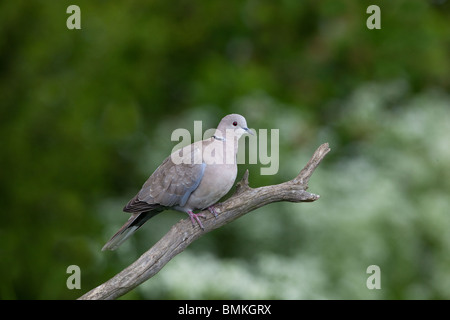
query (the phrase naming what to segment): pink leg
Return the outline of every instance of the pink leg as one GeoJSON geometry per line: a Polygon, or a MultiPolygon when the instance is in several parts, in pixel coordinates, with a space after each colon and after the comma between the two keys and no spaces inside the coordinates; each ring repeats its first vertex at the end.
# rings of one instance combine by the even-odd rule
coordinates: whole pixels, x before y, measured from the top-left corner
{"type": "Polygon", "coordinates": [[[213,204],[212,206],[211,206],[207,208],[210,212],[210,213],[214,215],[214,217],[217,217],[218,213],[215,207],[214,206],[213,204]]]}
{"type": "Polygon", "coordinates": [[[195,214],[190,210],[187,212],[190,218],[193,225],[195,225],[194,218],[202,230],[204,230],[204,228],[199,218],[198,217],[206,218],[205,215],[201,214],[202,213],[196,214],[195,214]]]}

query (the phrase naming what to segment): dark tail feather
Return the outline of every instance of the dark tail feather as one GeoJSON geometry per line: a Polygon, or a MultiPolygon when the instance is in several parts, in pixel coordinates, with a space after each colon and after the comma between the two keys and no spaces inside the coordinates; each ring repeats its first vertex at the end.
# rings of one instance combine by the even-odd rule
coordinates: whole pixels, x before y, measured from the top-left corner
{"type": "Polygon", "coordinates": [[[110,240],[106,243],[102,249],[102,251],[107,250],[115,250],[125,241],[138,229],[148,220],[160,212],[155,210],[156,211],[138,213],[134,213],[124,225],[119,229],[117,233],[112,236],[110,240]]]}

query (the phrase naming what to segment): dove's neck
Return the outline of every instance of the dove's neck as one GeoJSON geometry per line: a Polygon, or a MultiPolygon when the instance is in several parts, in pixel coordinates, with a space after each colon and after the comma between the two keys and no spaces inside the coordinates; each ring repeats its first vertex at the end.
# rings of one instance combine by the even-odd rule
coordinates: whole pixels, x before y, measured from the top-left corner
{"type": "Polygon", "coordinates": [[[222,141],[226,141],[233,140],[237,141],[242,135],[243,134],[243,130],[239,131],[240,130],[229,129],[217,128],[215,131],[214,135],[212,136],[215,140],[222,141]]]}
{"type": "Polygon", "coordinates": [[[214,135],[212,136],[215,140],[222,141],[226,141],[226,138],[219,136],[214,135]]]}
{"type": "Polygon", "coordinates": [[[223,163],[232,164],[236,164],[236,156],[238,148],[238,143],[239,137],[234,134],[234,130],[228,130],[225,135],[221,130],[216,130],[215,134],[211,137],[215,140],[214,143],[218,146],[218,150],[219,154],[217,156],[222,159],[223,163]]]}

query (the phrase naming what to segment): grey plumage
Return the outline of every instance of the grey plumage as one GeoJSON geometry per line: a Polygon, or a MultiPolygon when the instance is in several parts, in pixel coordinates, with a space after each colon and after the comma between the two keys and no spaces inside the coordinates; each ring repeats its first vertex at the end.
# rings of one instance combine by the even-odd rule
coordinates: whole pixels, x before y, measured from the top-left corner
{"type": "MultiPolygon", "coordinates": [[[[133,214],[129,219],[105,245],[102,250],[114,250],[120,245],[149,219],[164,210],[173,209],[187,213],[190,217],[192,222],[196,221],[203,230],[203,226],[199,218],[200,214],[193,213],[194,210],[210,208],[226,194],[232,187],[236,178],[237,172],[236,156],[239,138],[245,133],[251,133],[243,116],[236,114],[231,114],[224,117],[219,124],[212,138],[196,142],[175,152],[167,158],[163,162],[153,173],[144,184],[138,194],[130,200],[123,210],[133,214]]],[[[212,207],[211,212],[216,214],[212,207]]]]}

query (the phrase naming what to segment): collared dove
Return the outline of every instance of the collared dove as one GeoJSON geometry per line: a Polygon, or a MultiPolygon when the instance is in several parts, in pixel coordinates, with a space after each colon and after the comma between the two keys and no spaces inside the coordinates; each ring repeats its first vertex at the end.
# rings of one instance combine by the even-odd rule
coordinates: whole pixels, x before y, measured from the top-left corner
{"type": "Polygon", "coordinates": [[[213,136],[205,140],[196,142],[172,153],[152,174],[135,197],[130,200],[123,210],[133,214],[130,218],[104,246],[102,250],[114,250],[119,246],[149,219],[164,210],[171,209],[187,213],[192,222],[196,221],[200,227],[204,229],[199,217],[206,217],[201,214],[194,214],[194,210],[207,208],[212,214],[217,215],[216,211],[213,205],[223,197],[232,187],[236,178],[237,172],[236,156],[238,147],[238,139],[245,133],[253,134],[248,128],[244,117],[237,114],[229,114],[221,120],[213,136]]]}

